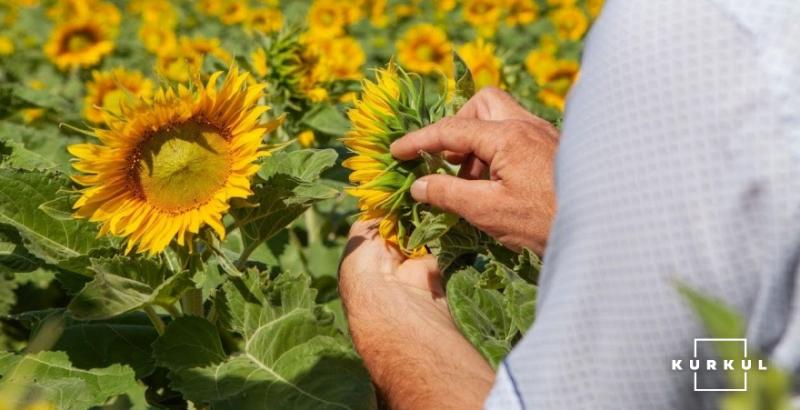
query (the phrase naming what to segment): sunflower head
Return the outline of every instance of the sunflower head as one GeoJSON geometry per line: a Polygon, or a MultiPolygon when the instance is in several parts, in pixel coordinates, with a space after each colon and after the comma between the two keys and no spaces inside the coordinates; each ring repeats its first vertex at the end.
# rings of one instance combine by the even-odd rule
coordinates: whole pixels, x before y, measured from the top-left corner
{"type": "Polygon", "coordinates": [[[280,30],[283,24],[283,16],[279,8],[259,8],[251,11],[245,24],[245,27],[248,32],[254,32],[267,33],[276,32],[280,30]]]}
{"type": "Polygon", "coordinates": [[[213,74],[206,84],[197,84],[191,89],[184,86],[159,89],[151,100],[139,100],[121,103],[119,117],[108,122],[108,128],[94,130],[100,144],[77,144],[69,147],[69,151],[76,159],[72,166],[80,173],[72,178],[84,187],[75,205],[75,215],[101,224],[100,235],[108,233],[127,239],[127,253],[135,248],[138,252],[159,253],[175,238],[180,246],[185,244],[206,225],[223,238],[226,232],[221,220],[232,198],[244,198],[250,195],[250,177],[260,168],[255,162],[267,153],[260,148],[264,134],[276,128],[279,121],[262,124],[259,120],[269,107],[257,105],[265,84],[246,85],[248,74],[240,74],[234,66],[219,86],[220,72],[213,74]]]}
{"type": "Polygon", "coordinates": [[[507,5],[506,24],[510,26],[515,26],[529,24],[537,19],[539,11],[538,6],[534,0],[508,0],[507,5]]]}
{"type": "Polygon", "coordinates": [[[503,7],[506,0],[465,0],[463,6],[463,17],[469,24],[477,29],[482,36],[493,36],[500,18],[503,13],[503,7]]]}
{"type": "Polygon", "coordinates": [[[424,23],[411,27],[397,43],[398,61],[408,70],[424,74],[435,72],[449,72],[452,65],[452,47],[445,32],[441,29],[430,24],[424,23]]]}
{"type": "Polygon", "coordinates": [[[433,104],[427,103],[421,97],[420,84],[391,62],[387,68],[377,70],[375,81],[364,80],[362,96],[355,101],[353,108],[347,112],[352,125],[351,129],[342,141],[355,155],[344,161],[343,165],[353,171],[350,175],[350,180],[355,186],[346,191],[357,198],[362,219],[378,219],[380,234],[385,240],[396,245],[408,256],[419,256],[427,253],[424,247],[409,250],[406,246],[412,227],[409,223],[415,210],[408,192],[412,183],[422,174],[427,172],[424,160],[399,162],[393,158],[389,150],[390,144],[410,131],[420,128],[444,116],[444,104],[441,98],[433,104]]]}
{"type": "Polygon", "coordinates": [[[89,67],[97,64],[106,55],[112,52],[114,48],[114,43],[108,30],[104,24],[89,18],[85,18],[60,24],[56,26],[44,48],[45,53],[58,68],[64,70],[76,67],[89,67]]]}
{"type": "Polygon", "coordinates": [[[327,91],[321,85],[330,79],[323,76],[326,72],[320,67],[320,51],[319,47],[309,45],[307,41],[308,35],[301,36],[294,30],[285,30],[268,38],[264,48],[263,61],[261,53],[253,54],[251,63],[254,67],[267,68],[267,64],[261,65],[262,61],[269,64],[264,77],[270,85],[271,89],[289,99],[319,101],[327,99],[327,91]]]}
{"type": "Polygon", "coordinates": [[[579,8],[572,6],[568,6],[557,9],[550,15],[550,19],[554,26],[560,39],[574,41],[580,40],[587,30],[589,21],[585,13],[579,8]]]}
{"type": "Polygon", "coordinates": [[[119,114],[121,102],[130,101],[139,98],[148,98],[152,90],[152,82],[146,78],[138,71],[130,71],[123,68],[118,68],[111,71],[93,71],[92,80],[87,83],[87,90],[83,110],[84,117],[92,123],[98,124],[105,122],[105,113],[119,114]]]}
{"type": "Polygon", "coordinates": [[[539,99],[547,105],[558,109],[563,112],[565,103],[566,96],[571,87],[576,80],[579,74],[579,65],[576,61],[566,60],[555,60],[544,66],[537,80],[541,86],[538,95],[539,99]]]}
{"type": "Polygon", "coordinates": [[[490,43],[485,42],[482,38],[478,38],[476,41],[468,43],[460,47],[458,51],[460,56],[467,65],[472,74],[477,89],[486,86],[501,86],[501,70],[502,66],[500,58],[495,55],[495,47],[490,43]]]}

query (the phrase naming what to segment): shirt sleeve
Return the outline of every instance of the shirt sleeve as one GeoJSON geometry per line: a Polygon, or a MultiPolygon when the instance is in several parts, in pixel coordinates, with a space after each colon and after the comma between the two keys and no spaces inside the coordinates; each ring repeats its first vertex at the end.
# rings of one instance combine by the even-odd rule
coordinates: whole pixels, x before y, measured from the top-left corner
{"type": "Polygon", "coordinates": [[[486,407],[540,409],[675,409],[716,408],[719,393],[695,391],[692,372],[671,370],[672,359],[692,359],[694,338],[706,337],[706,331],[675,287],[679,281],[724,302],[746,318],[748,343],[793,373],[800,368],[800,185],[800,41],[800,3],[793,0],[747,1],[725,0],[609,0],[587,40],[580,77],[569,98],[556,169],[558,210],[545,257],[534,326],[506,360],[486,407]]]}

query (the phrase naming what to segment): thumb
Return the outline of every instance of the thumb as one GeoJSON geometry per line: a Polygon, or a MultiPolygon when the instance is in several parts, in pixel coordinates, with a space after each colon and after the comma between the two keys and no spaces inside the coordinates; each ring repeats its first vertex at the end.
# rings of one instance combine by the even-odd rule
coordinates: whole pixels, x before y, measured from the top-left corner
{"type": "Polygon", "coordinates": [[[416,201],[428,204],[459,215],[472,222],[494,202],[498,200],[502,187],[500,181],[482,180],[469,180],[447,175],[428,175],[415,181],[410,189],[411,195],[416,201]]]}

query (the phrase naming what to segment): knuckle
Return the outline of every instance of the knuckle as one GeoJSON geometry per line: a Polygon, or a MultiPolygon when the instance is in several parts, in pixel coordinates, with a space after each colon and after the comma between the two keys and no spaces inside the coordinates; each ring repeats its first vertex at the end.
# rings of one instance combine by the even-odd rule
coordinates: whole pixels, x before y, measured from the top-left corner
{"type": "Polygon", "coordinates": [[[500,89],[496,87],[492,86],[487,86],[478,91],[476,95],[480,98],[491,99],[495,99],[500,98],[506,94],[500,89]]]}

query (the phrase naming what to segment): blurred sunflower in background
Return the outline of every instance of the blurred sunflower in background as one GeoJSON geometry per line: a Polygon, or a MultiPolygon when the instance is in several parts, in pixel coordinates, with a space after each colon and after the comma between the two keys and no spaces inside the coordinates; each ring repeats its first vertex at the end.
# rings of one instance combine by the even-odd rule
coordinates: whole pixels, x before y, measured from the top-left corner
{"type": "Polygon", "coordinates": [[[95,124],[104,123],[105,113],[119,114],[121,103],[130,103],[139,98],[148,98],[152,91],[152,82],[143,76],[141,72],[133,70],[127,70],[121,67],[110,71],[92,71],[92,80],[87,83],[84,101],[83,114],[86,119],[95,124]]]}
{"type": "Polygon", "coordinates": [[[155,254],[165,249],[174,238],[179,245],[185,245],[205,226],[209,226],[221,239],[226,235],[221,220],[232,198],[245,198],[251,195],[250,178],[260,167],[254,162],[269,153],[260,148],[264,134],[277,128],[279,119],[262,125],[260,118],[269,108],[258,103],[266,84],[245,85],[248,75],[232,67],[220,87],[216,85],[222,72],[213,73],[206,84],[196,84],[193,91],[183,86],[159,89],[151,101],[121,102],[119,118],[107,118],[108,129],[95,129],[94,133],[101,142],[71,145],[68,151],[78,159],[72,166],[81,173],[72,178],[85,187],[74,207],[76,216],[102,223],[100,235],[108,233],[128,239],[126,252],[133,250],[155,254]]]}
{"type": "Polygon", "coordinates": [[[495,49],[494,45],[485,41],[481,37],[473,42],[468,43],[458,48],[458,52],[460,56],[465,62],[471,73],[477,89],[487,86],[493,86],[500,87],[502,84],[501,74],[502,64],[500,58],[495,55],[495,49]]]}
{"type": "Polygon", "coordinates": [[[452,46],[443,30],[431,24],[423,23],[414,26],[407,30],[397,43],[397,58],[401,65],[411,71],[423,74],[438,72],[450,72],[452,64],[452,46]]]}
{"type": "Polygon", "coordinates": [[[79,20],[62,23],[56,26],[44,48],[46,55],[59,69],[64,70],[80,67],[90,67],[99,63],[103,57],[112,52],[115,46],[109,29],[101,23],[89,18],[84,18],[79,20]]]}

